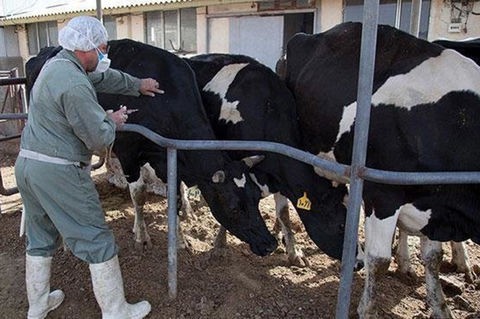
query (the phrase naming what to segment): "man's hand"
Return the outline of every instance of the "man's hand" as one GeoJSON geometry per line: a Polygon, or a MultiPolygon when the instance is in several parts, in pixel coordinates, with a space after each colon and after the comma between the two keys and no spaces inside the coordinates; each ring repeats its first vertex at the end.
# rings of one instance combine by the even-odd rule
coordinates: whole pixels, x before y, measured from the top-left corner
{"type": "Polygon", "coordinates": [[[146,79],[141,79],[141,83],[139,91],[144,95],[147,95],[153,97],[155,96],[155,93],[163,94],[164,92],[163,90],[159,89],[159,83],[155,80],[151,78],[144,78],[146,79]]]}
{"type": "Polygon", "coordinates": [[[125,122],[127,121],[128,117],[128,111],[126,106],[120,106],[119,110],[113,112],[113,110],[107,110],[106,112],[110,118],[114,121],[117,127],[122,127],[125,122]]]}

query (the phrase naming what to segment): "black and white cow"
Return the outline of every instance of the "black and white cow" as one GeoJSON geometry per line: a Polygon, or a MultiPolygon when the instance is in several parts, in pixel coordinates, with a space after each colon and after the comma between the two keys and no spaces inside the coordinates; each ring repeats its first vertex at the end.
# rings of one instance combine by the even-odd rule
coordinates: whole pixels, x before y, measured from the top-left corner
{"type": "MultiPolygon", "coordinates": [[[[388,26],[379,26],[367,158],[367,167],[395,171],[480,171],[480,68],[471,60],[465,58],[455,51],[421,40],[388,26]]],[[[357,310],[361,318],[375,317],[376,277],[390,264],[392,239],[397,225],[408,232],[425,238],[422,253],[427,284],[427,300],[435,318],[451,318],[439,280],[438,269],[442,256],[441,241],[463,241],[469,238],[480,244],[480,185],[446,185],[412,186],[385,185],[366,181],[364,186],[366,254],[365,262],[367,275],[362,300],[357,310]]],[[[361,33],[361,23],[343,23],[323,33],[314,35],[298,34],[288,42],[286,84],[294,92],[300,121],[308,150],[315,154],[325,154],[342,163],[351,163],[353,126],[356,109],[357,83],[361,33]]]]}
{"type": "MultiPolygon", "coordinates": [[[[464,273],[466,281],[470,283],[474,282],[476,275],[472,270],[467,250],[465,249],[464,242],[459,242],[451,241],[450,244],[452,255],[451,263],[457,272],[464,273]]],[[[452,49],[473,60],[478,65],[480,65],[480,38],[464,40],[459,41],[445,40],[436,40],[432,42],[448,49],[452,49]]],[[[399,232],[397,248],[395,255],[395,259],[398,265],[398,272],[411,275],[415,272],[411,266],[408,240],[408,236],[404,231],[400,230],[399,232]]]]}
{"type": "MultiPolygon", "coordinates": [[[[276,142],[302,149],[302,141],[298,124],[294,98],[286,86],[273,71],[252,58],[239,55],[217,54],[207,54],[186,59],[194,71],[206,111],[218,139],[227,140],[258,140],[276,142]]],[[[261,189],[263,196],[275,194],[277,221],[280,221],[286,244],[290,262],[294,264],[301,264],[306,261],[300,249],[296,247],[288,216],[288,198],[295,207],[310,237],[322,251],[334,258],[341,259],[342,254],[346,208],[343,202],[348,193],[344,184],[334,188],[331,182],[317,175],[312,166],[279,154],[266,152],[262,161],[251,169],[251,176],[261,189]]],[[[229,151],[230,156],[235,159],[240,159],[254,154],[244,151],[229,151]]]]}
{"type": "MultiPolygon", "coordinates": [[[[109,56],[112,61],[111,67],[141,78],[150,77],[157,79],[166,93],[152,98],[102,94],[98,95],[100,104],[106,109],[114,109],[123,104],[139,111],[130,115],[128,122],[142,125],[165,137],[180,139],[216,139],[206,115],[192,70],[182,59],[166,51],[138,42],[126,39],[109,42],[110,47],[109,56]]],[[[247,165],[241,161],[234,161],[223,151],[178,151],[178,177],[188,185],[198,185],[214,216],[222,225],[240,239],[248,243],[252,251],[259,255],[267,255],[276,248],[277,242],[268,230],[258,210],[258,202],[260,198],[260,192],[249,176],[247,165]]],[[[128,182],[133,183],[140,178],[140,169],[144,164],[149,163],[159,178],[166,181],[166,154],[165,149],[136,133],[118,132],[113,149],[120,161],[128,182]]],[[[142,216],[136,216],[136,231],[146,232],[146,226],[142,216]]],[[[27,70],[38,70],[45,61],[31,60],[31,66],[27,66],[27,70]]]]}
{"type": "Polygon", "coordinates": [[[446,48],[452,49],[473,60],[477,65],[480,65],[480,38],[473,38],[469,39],[456,41],[443,39],[436,40],[432,42],[446,48]]]}

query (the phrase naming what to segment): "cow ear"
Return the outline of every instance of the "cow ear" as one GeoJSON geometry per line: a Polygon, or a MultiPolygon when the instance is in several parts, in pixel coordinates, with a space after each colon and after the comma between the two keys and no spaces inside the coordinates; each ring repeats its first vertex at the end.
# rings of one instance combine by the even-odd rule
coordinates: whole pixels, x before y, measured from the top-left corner
{"type": "Polygon", "coordinates": [[[213,174],[212,179],[213,183],[223,183],[225,180],[225,172],[221,170],[219,170],[213,174]]]}
{"type": "Polygon", "coordinates": [[[250,168],[251,168],[259,163],[263,160],[264,160],[265,156],[263,155],[253,155],[255,156],[246,157],[242,159],[243,162],[250,168]]]}

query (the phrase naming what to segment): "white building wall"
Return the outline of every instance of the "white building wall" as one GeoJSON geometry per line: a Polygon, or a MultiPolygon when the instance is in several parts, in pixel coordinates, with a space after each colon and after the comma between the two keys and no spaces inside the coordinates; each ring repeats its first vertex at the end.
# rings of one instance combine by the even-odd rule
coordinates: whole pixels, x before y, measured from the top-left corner
{"type": "Polygon", "coordinates": [[[197,54],[204,54],[208,52],[208,26],[207,11],[207,7],[200,7],[196,9],[197,33],[197,54]]]}
{"type": "Polygon", "coordinates": [[[117,33],[117,39],[127,38],[142,42],[145,42],[145,36],[144,17],[142,13],[137,14],[131,14],[120,17],[116,19],[117,33]]]}
{"type": "Polygon", "coordinates": [[[19,46],[19,52],[21,57],[23,58],[24,62],[26,62],[30,57],[28,49],[28,46],[26,29],[23,24],[22,26],[24,27],[19,27],[18,26],[17,31],[19,46]]]}
{"type": "Polygon", "coordinates": [[[4,28],[0,28],[0,57],[5,57],[7,56],[6,47],[6,32],[4,28]]]}
{"type": "Polygon", "coordinates": [[[343,1],[339,0],[319,0],[319,3],[317,3],[317,12],[316,14],[317,20],[315,33],[323,32],[329,29],[338,24],[343,22],[343,1]]]}
{"type": "MultiPolygon", "coordinates": [[[[231,30],[234,17],[254,16],[259,17],[255,3],[248,2],[236,4],[218,5],[197,8],[197,54],[217,52],[222,53],[229,53],[238,43],[231,30]]],[[[452,33],[448,31],[451,20],[451,12],[450,1],[440,0],[432,0],[431,6],[429,32],[428,39],[433,40],[439,38],[462,39],[476,37],[480,37],[480,16],[471,14],[462,21],[464,27],[459,33],[452,33]]],[[[343,21],[343,0],[317,0],[316,5],[314,23],[314,33],[322,32],[327,30],[343,21]]],[[[116,19],[117,25],[117,38],[130,38],[138,41],[145,42],[145,28],[143,12],[130,12],[116,19]]],[[[26,34],[24,24],[12,27],[19,45],[6,46],[0,54],[12,55],[13,51],[18,51],[25,61],[29,58],[26,34]]],[[[62,19],[57,21],[59,31],[70,19],[62,19]]],[[[480,12],[480,1],[474,1],[473,6],[473,12],[480,12]]],[[[7,38],[7,33],[5,30],[4,41],[12,41],[7,38]]],[[[460,6],[461,2],[455,2],[460,6]]]]}
{"type": "MultiPolygon", "coordinates": [[[[460,40],[468,38],[480,37],[480,16],[478,15],[469,14],[467,20],[465,17],[461,18],[461,27],[460,32],[449,32],[449,26],[451,23],[451,10],[450,1],[438,0],[432,0],[430,14],[430,21],[428,37],[430,41],[440,38],[446,38],[454,40],[460,40]]],[[[473,4],[473,12],[480,12],[480,1],[475,1],[473,4]]],[[[454,17],[458,15],[458,10],[454,10],[454,17]]],[[[461,7],[461,3],[456,1],[456,6],[461,7]]]]}
{"type": "Polygon", "coordinates": [[[208,40],[207,53],[229,53],[230,41],[234,41],[230,37],[230,33],[229,18],[213,18],[208,20],[208,40]]]}
{"type": "Polygon", "coordinates": [[[241,54],[253,57],[273,70],[275,69],[275,64],[282,55],[283,29],[283,16],[246,16],[242,17],[234,17],[230,18],[230,43],[229,52],[235,54],[241,54]]]}
{"type": "Polygon", "coordinates": [[[125,15],[127,16],[122,16],[118,18],[116,18],[116,25],[117,39],[129,38],[131,34],[131,20],[130,15],[125,15]]]}
{"type": "Polygon", "coordinates": [[[137,41],[144,42],[145,42],[145,30],[144,17],[143,13],[139,13],[141,14],[135,14],[131,15],[131,24],[132,22],[131,34],[130,38],[137,41]]]}
{"type": "Polygon", "coordinates": [[[15,31],[15,26],[5,26],[4,29],[4,36],[5,50],[6,56],[12,57],[16,57],[19,56],[19,45],[18,36],[16,32],[15,31]]]}

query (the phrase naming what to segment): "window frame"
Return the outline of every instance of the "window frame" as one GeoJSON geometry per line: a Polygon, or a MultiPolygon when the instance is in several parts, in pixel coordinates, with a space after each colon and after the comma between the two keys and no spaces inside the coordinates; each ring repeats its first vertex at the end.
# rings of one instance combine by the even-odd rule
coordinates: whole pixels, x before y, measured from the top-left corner
{"type": "MultiPolygon", "coordinates": [[[[404,15],[405,11],[411,12],[412,8],[413,0],[390,0],[389,3],[395,3],[395,17],[392,23],[388,22],[387,24],[404,31],[408,33],[411,30],[406,30],[406,26],[410,26],[411,21],[409,19],[408,23],[404,20],[408,15],[404,15]],[[410,7],[406,8],[408,3],[410,3],[410,7]]],[[[430,8],[433,0],[421,0],[421,12],[418,17],[419,21],[418,22],[419,24],[418,37],[424,39],[428,38],[429,27],[430,8]]],[[[352,21],[356,21],[360,22],[363,20],[361,18],[353,16],[353,19],[346,19],[347,5],[348,0],[344,0],[343,5],[343,22],[352,21]]],[[[382,16],[382,0],[379,3],[380,6],[379,11],[379,23],[386,23],[381,21],[386,16],[382,16]]],[[[359,2],[363,3],[362,0],[352,1],[353,2],[359,2]]],[[[362,12],[363,10],[363,4],[362,5],[362,12]]]]}
{"type": "Polygon", "coordinates": [[[42,32],[45,38],[46,42],[46,46],[58,46],[58,36],[55,43],[55,40],[51,39],[50,30],[53,29],[58,35],[58,24],[56,20],[51,21],[47,21],[30,23],[26,24],[27,36],[27,43],[29,55],[37,55],[43,47],[41,41],[40,37],[42,32]],[[31,44],[31,38],[34,38],[35,41],[34,46],[35,52],[30,51],[33,47],[31,44]],[[34,30],[30,29],[34,26],[34,30]]]}
{"type": "MultiPolygon", "coordinates": [[[[196,8],[179,8],[181,9],[167,10],[160,10],[145,12],[144,15],[145,37],[147,43],[176,54],[196,54],[198,48],[196,36],[197,29],[196,12],[196,8]],[[186,25],[182,27],[182,11],[184,15],[186,10],[192,10],[194,14],[195,20],[193,24],[194,27],[192,41],[192,46],[195,50],[185,50],[184,44],[182,44],[185,38],[190,38],[182,34],[186,25]],[[175,13],[175,35],[176,47],[171,48],[170,42],[168,40],[172,40],[171,37],[167,37],[166,26],[167,28],[166,15],[175,13]],[[157,29],[155,29],[155,33],[161,33],[161,38],[158,44],[152,43],[155,42],[151,40],[152,34],[150,29],[150,25],[154,20],[157,25],[157,29]]],[[[190,44],[186,45],[190,47],[190,44]]]]}

